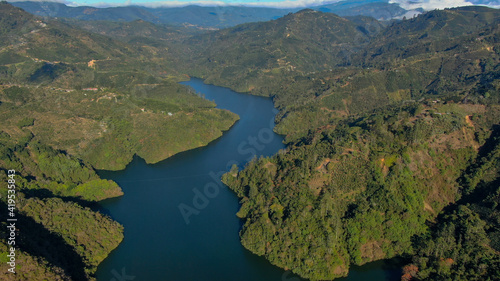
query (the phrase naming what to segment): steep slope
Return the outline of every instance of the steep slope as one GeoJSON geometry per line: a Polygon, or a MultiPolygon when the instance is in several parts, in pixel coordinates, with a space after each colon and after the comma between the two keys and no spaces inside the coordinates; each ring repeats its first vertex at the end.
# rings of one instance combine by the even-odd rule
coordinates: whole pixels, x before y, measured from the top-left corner
{"type": "MultiPolygon", "coordinates": [[[[350,67],[312,75],[300,79],[296,77],[286,80],[282,89],[274,88],[275,100],[282,109],[286,108],[282,114],[288,117],[276,128],[280,133],[289,134],[300,131],[305,132],[311,127],[327,125],[330,120],[351,114],[357,114],[390,104],[396,104],[403,101],[412,102],[419,99],[429,97],[438,98],[447,97],[459,101],[464,99],[475,100],[482,99],[487,92],[488,101],[494,103],[498,97],[495,93],[495,81],[498,77],[499,54],[498,50],[499,26],[494,22],[500,18],[498,10],[481,8],[482,12],[466,12],[462,14],[460,9],[431,12],[435,13],[465,16],[464,24],[478,19],[491,17],[489,24],[480,20],[474,32],[474,25],[467,27],[469,34],[436,36],[421,40],[409,39],[427,33],[426,29],[421,30],[418,26],[432,25],[437,24],[435,17],[427,15],[420,16],[414,20],[397,23],[385,29],[362,51],[351,56],[347,62],[350,67]],[[413,31],[404,32],[402,27],[412,23],[419,25],[410,27],[413,31]],[[393,39],[394,30],[398,30],[398,36],[393,39]],[[426,18],[430,18],[428,24],[426,18]]],[[[439,25],[446,25],[448,17],[442,16],[439,25]]],[[[449,34],[451,27],[438,32],[444,34],[449,34]]]]}
{"type": "Polygon", "coordinates": [[[468,7],[441,11],[433,11],[413,19],[396,22],[387,27],[372,18],[364,17],[349,17],[348,20],[331,15],[307,10],[272,22],[248,24],[195,37],[185,41],[192,52],[183,50],[189,62],[186,71],[192,75],[203,77],[208,82],[259,95],[272,95],[276,105],[281,111],[278,120],[277,132],[288,135],[307,132],[310,128],[327,125],[333,119],[365,112],[391,104],[433,96],[454,96],[456,100],[472,97],[473,93],[488,92],[498,72],[498,51],[497,47],[499,10],[482,7],[468,7]]]}
{"type": "Polygon", "coordinates": [[[159,23],[159,19],[154,15],[142,8],[133,6],[123,7],[99,8],[88,6],[71,7],[62,3],[46,1],[35,2],[33,1],[21,1],[17,2],[12,2],[11,4],[35,15],[46,17],[68,18],[72,18],[91,21],[96,20],[123,21],[132,21],[141,19],[151,22],[159,23]]]}
{"type": "Polygon", "coordinates": [[[243,246],[255,253],[264,256],[274,264],[313,280],[329,280],[347,274],[350,264],[362,264],[375,260],[416,254],[414,264],[405,268],[405,277],[467,280],[473,276],[496,278],[498,274],[497,223],[492,218],[498,211],[494,204],[498,177],[498,129],[500,117],[500,58],[498,10],[473,7],[430,12],[415,19],[395,23],[383,30],[360,51],[348,57],[344,67],[333,66],[332,70],[285,77],[271,91],[281,112],[277,131],[286,135],[289,143],[287,151],[270,158],[257,159],[240,172],[236,167],[224,176],[224,181],[241,199],[242,206],[238,214],[245,222],[240,234],[243,246]],[[471,193],[478,197],[471,201],[471,193]],[[453,210],[445,209],[451,203],[453,210]],[[474,201],[474,206],[464,206],[474,201]]]}
{"type": "Polygon", "coordinates": [[[120,187],[114,182],[100,179],[94,169],[123,169],[138,154],[149,162],[157,162],[179,152],[201,146],[218,137],[233,124],[238,117],[227,111],[215,109],[215,104],[200,97],[178,83],[183,77],[170,70],[163,64],[165,60],[154,46],[129,44],[80,29],[58,21],[38,18],[2,1],[0,5],[0,106],[0,162],[1,196],[0,207],[11,212],[2,214],[2,229],[0,233],[0,249],[2,256],[2,278],[12,280],[7,263],[7,254],[11,252],[6,216],[17,218],[16,232],[16,280],[95,280],[94,274],[98,266],[123,239],[123,227],[112,219],[90,208],[94,202],[122,195],[120,187]]]}
{"type": "Polygon", "coordinates": [[[393,3],[387,3],[388,1],[376,1],[343,1],[326,5],[322,5],[314,8],[316,10],[323,12],[333,13],[343,17],[348,16],[355,16],[359,15],[372,17],[379,20],[390,20],[396,18],[401,17],[407,13],[408,11],[404,9],[397,4],[393,3]]]}
{"type": "MultiPolygon", "coordinates": [[[[463,7],[461,8],[431,11],[415,18],[394,23],[389,27],[381,32],[378,37],[374,38],[366,48],[365,52],[358,55],[363,56],[366,65],[373,66],[377,63],[381,64],[389,62],[395,58],[394,54],[402,54],[401,59],[413,56],[417,56],[420,53],[438,52],[459,47],[461,46],[456,42],[464,42],[464,40],[452,40],[458,38],[464,38],[464,35],[469,35],[496,23],[500,21],[500,10],[483,7],[463,7]]],[[[362,60],[363,58],[357,57],[362,60]]]]}
{"type": "MultiPolygon", "coordinates": [[[[195,148],[234,123],[234,115],[213,109],[213,104],[202,100],[174,83],[180,77],[173,71],[164,72],[165,62],[213,82],[255,94],[272,95],[279,111],[277,131],[287,135],[288,149],[273,157],[255,160],[240,172],[235,167],[223,180],[241,199],[242,206],[237,215],[245,220],[240,236],[245,247],[275,264],[313,280],[324,280],[346,275],[351,264],[360,264],[384,258],[415,255],[414,264],[406,269],[411,276],[436,280],[495,274],[498,265],[496,209],[498,176],[498,129],[500,117],[500,58],[498,10],[473,7],[432,12],[387,26],[367,17],[341,18],[335,15],[307,10],[269,22],[248,24],[195,36],[172,45],[168,34],[161,35],[163,29],[143,22],[110,25],[88,24],[88,28],[119,38],[121,42],[108,39],[117,49],[108,50],[111,59],[71,61],[42,61],[29,52],[29,45],[40,42],[31,33],[38,22],[15,9],[10,12],[18,18],[8,21],[4,37],[17,43],[18,49],[2,49],[0,113],[5,124],[2,128],[2,168],[27,167],[22,173],[27,190],[44,190],[25,194],[37,196],[49,192],[56,197],[82,197],[92,201],[87,191],[113,185],[102,182],[85,172],[87,166],[120,169],[136,153],[153,163],[187,147],[174,144],[176,140],[195,148]],[[62,177],[57,168],[60,163],[84,172],[68,180],[62,177]],[[150,42],[140,32],[150,32],[160,37],[150,42]],[[63,152],[47,148],[46,143],[69,153],[67,160],[63,152]],[[59,182],[54,186],[45,184],[55,178],[59,182]],[[481,261],[470,263],[469,255],[481,261]],[[465,265],[474,269],[463,273],[465,265]],[[437,254],[435,244],[443,245],[437,254]],[[23,145],[8,144],[9,139],[23,145]],[[69,81],[81,83],[76,88],[69,81]],[[415,274],[414,266],[423,270],[415,274]]],[[[44,197],[23,201],[23,214],[34,218],[27,226],[52,230],[48,217],[35,214],[45,206],[55,211],[62,203],[65,209],[77,212],[72,206],[44,197]]],[[[48,275],[64,270],[63,276],[90,276],[97,259],[72,269],[60,258],[38,260],[40,268],[52,263],[48,275]]],[[[55,244],[75,248],[67,253],[78,262],[80,241],[66,232],[70,225],[54,230],[63,235],[55,244]]],[[[42,22],[58,32],[72,33],[69,26],[42,22]]],[[[92,33],[76,31],[75,45],[86,35],[92,40],[92,33]]],[[[49,32],[44,35],[55,41],[62,39],[49,32]]],[[[48,48],[49,55],[65,57],[48,48]]]]}
{"type": "Polygon", "coordinates": [[[499,253],[500,247],[499,239],[500,225],[499,219],[500,211],[498,205],[500,201],[500,132],[497,127],[482,149],[477,160],[470,165],[461,181],[465,195],[462,199],[442,212],[439,216],[436,224],[420,239],[424,240],[417,247],[416,254],[413,258],[413,263],[404,267],[404,277],[409,278],[436,280],[450,279],[457,280],[469,280],[474,279],[493,280],[499,277],[500,257],[499,253]]]}
{"type": "MultiPolygon", "coordinates": [[[[223,28],[251,22],[267,21],[279,18],[289,13],[296,12],[304,8],[277,8],[234,6],[203,6],[191,5],[180,7],[148,7],[134,6],[99,8],[86,6],[70,7],[62,3],[48,2],[20,1],[12,4],[36,15],[47,17],[70,18],[89,21],[101,20],[112,21],[127,21],[142,20],[150,22],[201,28],[223,28]]],[[[361,1],[342,1],[326,5],[307,7],[315,10],[338,14],[344,16],[353,16],[360,15],[373,17],[382,20],[387,20],[404,15],[407,11],[396,4],[390,4],[383,0],[363,0],[361,1]]]]}
{"type": "Polygon", "coordinates": [[[297,75],[330,68],[340,63],[348,56],[367,43],[371,34],[365,31],[371,27],[360,27],[356,23],[332,14],[328,14],[311,10],[304,10],[270,22],[246,24],[194,37],[183,42],[189,48],[184,55],[184,61],[189,61],[188,73],[206,78],[208,82],[232,87],[240,91],[249,91],[256,87],[258,83],[271,79],[280,79],[285,76],[297,75]]]}
{"type": "Polygon", "coordinates": [[[256,254],[264,256],[274,264],[283,267],[312,280],[327,280],[346,275],[350,264],[362,264],[376,260],[412,254],[414,247],[425,247],[425,243],[415,245],[412,237],[425,234],[428,230],[427,221],[432,221],[443,208],[460,197],[465,186],[459,183],[467,167],[479,157],[477,147],[485,144],[478,143],[474,136],[483,132],[491,133],[491,124],[498,124],[500,109],[498,105],[487,107],[471,105],[433,105],[425,106],[416,104],[397,108],[385,108],[368,115],[363,115],[343,120],[324,128],[313,129],[302,139],[289,145],[288,151],[269,158],[256,160],[240,171],[235,168],[224,176],[224,181],[241,199],[241,208],[237,215],[245,221],[240,233],[242,244],[256,254]],[[465,118],[473,115],[473,122],[467,123],[465,118]]]}
{"type": "Polygon", "coordinates": [[[82,30],[76,29],[56,21],[44,20],[35,17],[21,10],[4,3],[2,3],[2,9],[0,10],[2,29],[0,32],[2,53],[7,52],[15,53],[15,56],[23,56],[32,60],[57,61],[70,63],[87,62],[92,59],[118,58],[131,55],[132,50],[125,45],[115,41],[111,40],[107,37],[91,34],[82,30]]]}
{"type": "Polygon", "coordinates": [[[213,108],[214,104],[199,97],[186,88],[175,83],[185,78],[170,70],[166,62],[167,52],[163,45],[157,47],[143,43],[131,45],[104,36],[84,31],[56,21],[44,21],[3,2],[0,11],[4,29],[0,35],[6,42],[0,52],[0,79],[3,83],[0,97],[3,103],[0,114],[5,122],[2,129],[16,139],[23,136],[17,125],[25,116],[31,116],[31,121],[24,126],[35,135],[36,139],[83,158],[99,169],[121,169],[132,159],[133,154],[139,154],[149,162],[158,162],[176,153],[203,145],[220,136],[237,118],[234,114],[213,108]],[[145,130],[153,129],[161,131],[145,139],[145,130]]]}

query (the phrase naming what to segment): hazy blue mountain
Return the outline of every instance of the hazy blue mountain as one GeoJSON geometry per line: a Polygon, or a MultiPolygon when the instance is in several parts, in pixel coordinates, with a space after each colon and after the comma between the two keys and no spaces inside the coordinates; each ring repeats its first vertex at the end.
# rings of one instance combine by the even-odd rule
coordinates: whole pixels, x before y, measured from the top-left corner
{"type": "MultiPolygon", "coordinates": [[[[35,15],[65,18],[74,18],[88,21],[93,20],[126,21],[142,20],[154,23],[159,23],[175,25],[193,26],[205,28],[224,28],[250,22],[268,21],[279,18],[287,14],[296,12],[302,9],[307,8],[329,13],[334,13],[340,16],[368,16],[380,20],[402,19],[405,15],[407,19],[425,11],[420,9],[409,11],[403,8],[398,3],[391,3],[387,0],[355,0],[353,1],[342,1],[329,4],[296,8],[279,8],[232,6],[200,6],[192,5],[181,7],[152,7],[134,6],[99,8],[87,6],[71,7],[61,3],[51,2],[39,2],[33,1],[13,2],[12,5],[19,7],[35,15]]],[[[474,0],[470,3],[479,5],[500,6],[500,0],[474,0]]]]}
{"type": "Polygon", "coordinates": [[[476,5],[487,5],[492,6],[497,5],[495,6],[500,6],[500,1],[498,0],[470,0],[468,1],[476,5]]]}
{"type": "MultiPolygon", "coordinates": [[[[287,14],[296,12],[304,8],[293,8],[285,9],[258,7],[230,6],[205,7],[192,5],[183,7],[164,7],[152,8],[137,6],[98,8],[86,6],[70,7],[60,3],[50,2],[40,2],[27,1],[23,2],[13,2],[12,4],[36,15],[52,17],[69,18],[84,20],[133,21],[140,20],[156,23],[190,26],[223,28],[249,22],[267,21],[279,18],[287,14]]],[[[346,1],[325,5],[308,7],[312,9],[324,12],[333,13],[343,16],[355,16],[360,15],[373,17],[380,20],[387,20],[404,15],[407,11],[396,4],[389,4],[387,0],[363,0],[359,1],[346,1]]]]}
{"type": "Polygon", "coordinates": [[[88,6],[70,7],[62,3],[50,2],[37,2],[27,1],[25,2],[13,2],[12,5],[23,9],[28,12],[39,16],[50,17],[75,18],[85,20],[99,20],[122,21],[131,21],[141,19],[146,21],[160,23],[156,16],[152,14],[140,7],[136,7],[132,6],[126,7],[98,8],[88,6]]]}
{"type": "Polygon", "coordinates": [[[266,21],[279,18],[291,12],[297,11],[300,9],[284,9],[257,7],[229,6],[204,7],[202,6],[191,5],[190,6],[180,7],[170,7],[150,8],[142,7],[147,11],[156,16],[164,23],[189,25],[189,24],[201,26],[222,27],[227,27],[249,22],[253,22],[266,21]]]}
{"type": "Polygon", "coordinates": [[[407,13],[408,11],[402,8],[397,4],[391,4],[386,1],[375,0],[377,1],[344,1],[336,3],[314,7],[312,8],[323,12],[334,13],[341,16],[358,16],[356,15],[369,16],[375,18],[379,20],[388,20],[399,17],[407,13]]]}

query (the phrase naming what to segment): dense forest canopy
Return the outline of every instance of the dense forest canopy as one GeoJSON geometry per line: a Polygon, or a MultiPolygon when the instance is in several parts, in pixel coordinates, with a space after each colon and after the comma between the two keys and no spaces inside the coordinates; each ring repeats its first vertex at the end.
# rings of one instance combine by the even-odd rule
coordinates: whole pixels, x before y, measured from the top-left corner
{"type": "MultiPolygon", "coordinates": [[[[270,21],[243,24],[219,30],[207,30],[157,24],[150,11],[136,18],[111,22],[73,16],[62,19],[37,17],[2,1],[0,11],[0,172],[4,186],[11,170],[16,170],[18,228],[20,233],[18,262],[31,265],[20,269],[19,275],[26,279],[40,277],[51,280],[92,280],[98,264],[123,240],[123,226],[90,208],[94,202],[123,194],[117,183],[99,178],[95,169],[122,170],[136,154],[152,164],[179,152],[205,145],[219,136],[239,118],[233,113],[219,109],[178,82],[193,76],[243,92],[271,97],[279,110],[275,131],[286,136],[287,149],[270,158],[256,158],[241,170],[234,166],[222,179],[240,197],[241,207],[237,215],[244,221],[240,234],[243,246],[274,264],[312,280],[330,280],[347,274],[351,265],[400,256],[409,263],[403,268],[403,280],[495,280],[500,277],[499,204],[500,169],[500,11],[484,7],[468,7],[430,11],[413,18],[387,22],[359,13],[330,14],[341,5],[297,11],[270,21]]],[[[2,227],[0,249],[4,260],[8,251],[6,227],[2,227]]],[[[2,194],[2,208],[7,208],[6,194],[2,194]]],[[[372,3],[371,12],[380,8],[372,3]]]]}

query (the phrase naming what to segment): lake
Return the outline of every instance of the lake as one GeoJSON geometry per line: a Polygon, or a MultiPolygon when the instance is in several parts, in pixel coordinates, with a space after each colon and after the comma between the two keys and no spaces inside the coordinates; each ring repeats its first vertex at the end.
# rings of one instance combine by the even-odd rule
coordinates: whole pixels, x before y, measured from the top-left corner
{"type": "MultiPolygon", "coordinates": [[[[252,254],[241,246],[238,235],[242,222],[235,215],[239,208],[239,201],[235,194],[220,182],[220,176],[234,164],[242,167],[255,155],[271,156],[284,148],[283,137],[273,133],[275,111],[271,99],[234,92],[226,88],[205,84],[198,78],[183,83],[191,87],[206,98],[217,102],[217,108],[230,110],[240,116],[240,120],[220,138],[203,147],[178,154],[154,165],[148,165],[142,159],[135,157],[125,170],[115,172],[99,171],[100,176],[117,182],[123,188],[124,196],[100,202],[102,212],[108,214],[124,226],[124,240],[98,268],[97,279],[119,281],[127,280],[146,281],[168,280],[177,281],[199,280],[230,281],[295,281],[302,280],[292,274],[272,265],[263,258],[252,254]]],[[[348,277],[340,280],[399,280],[399,270],[397,265],[382,261],[355,268],[348,277]]]]}

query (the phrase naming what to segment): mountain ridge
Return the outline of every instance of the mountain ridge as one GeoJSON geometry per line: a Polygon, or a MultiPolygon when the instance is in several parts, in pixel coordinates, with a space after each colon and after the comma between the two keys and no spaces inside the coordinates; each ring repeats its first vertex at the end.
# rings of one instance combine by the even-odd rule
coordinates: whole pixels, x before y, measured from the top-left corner
{"type": "MultiPolygon", "coordinates": [[[[405,278],[469,280],[471,276],[489,277],[498,267],[498,222],[493,219],[498,212],[500,89],[500,31],[499,10],[473,7],[430,11],[415,18],[386,23],[364,16],[347,17],[306,9],[268,22],[246,23],[225,29],[190,33],[140,20],[129,22],[87,22],[65,19],[63,23],[52,19],[35,17],[9,5],[12,13],[2,17],[0,60],[0,114],[6,121],[0,133],[0,176],[5,177],[7,167],[14,167],[20,171],[19,181],[26,196],[21,212],[37,220],[26,219],[30,229],[46,229],[64,233],[63,238],[78,251],[92,236],[79,240],[66,231],[71,228],[70,222],[51,229],[50,217],[35,215],[45,209],[82,213],[86,219],[98,222],[101,218],[74,205],[120,194],[117,185],[97,178],[92,168],[122,169],[136,153],[154,163],[170,155],[153,148],[163,140],[166,147],[177,138],[198,146],[207,143],[195,138],[200,130],[215,127],[205,133],[217,136],[237,118],[230,113],[213,109],[214,104],[203,100],[177,84],[186,73],[204,78],[208,82],[255,94],[271,96],[279,111],[275,130],[286,136],[287,149],[272,157],[256,159],[240,170],[235,166],[223,179],[242,201],[238,215],[244,222],[240,235],[244,247],[283,268],[289,268],[310,280],[324,280],[346,275],[351,265],[400,256],[413,260],[405,269],[405,278]],[[70,48],[67,54],[56,47],[65,44],[87,46],[81,54],[70,48]],[[176,128],[168,127],[172,119],[180,126],[176,128]]],[[[91,280],[94,265],[121,240],[121,227],[104,218],[105,224],[114,226],[113,242],[92,262],[69,268],[60,258],[40,261],[40,267],[91,280]]],[[[47,232],[43,235],[59,246],[65,242],[47,232]]],[[[66,251],[77,260],[86,253],[66,251]]],[[[44,248],[34,247],[37,253],[51,252],[44,248]]]]}
{"type": "Polygon", "coordinates": [[[155,8],[138,6],[137,5],[121,7],[98,8],[87,6],[72,7],[56,2],[32,2],[28,1],[12,2],[12,5],[22,8],[31,13],[41,16],[71,18],[86,20],[132,21],[140,19],[154,23],[190,26],[205,28],[221,28],[234,26],[243,23],[265,21],[276,19],[289,13],[293,13],[306,8],[347,16],[361,15],[374,17],[378,19],[388,20],[401,17],[408,12],[395,4],[390,4],[385,1],[358,1],[354,3],[342,2],[325,5],[297,8],[277,8],[234,6],[220,6],[216,7],[189,5],[182,7],[159,7],[155,8]]]}

